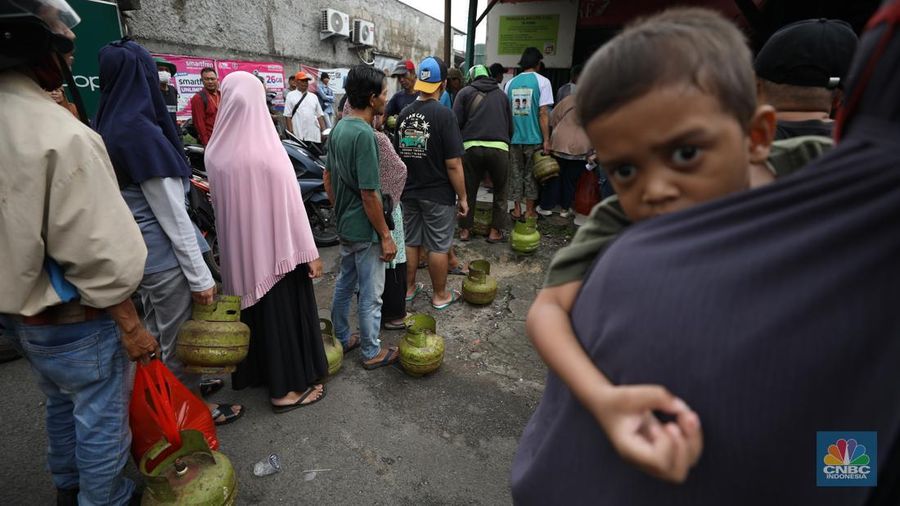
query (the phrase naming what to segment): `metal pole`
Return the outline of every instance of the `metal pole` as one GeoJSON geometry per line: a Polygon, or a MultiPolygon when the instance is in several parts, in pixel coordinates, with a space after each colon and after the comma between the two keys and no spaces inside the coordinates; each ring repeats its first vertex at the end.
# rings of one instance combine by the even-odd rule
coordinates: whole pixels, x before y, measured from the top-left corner
{"type": "Polygon", "coordinates": [[[465,59],[464,70],[466,71],[474,65],[474,50],[475,42],[474,40],[476,28],[477,6],[478,0],[469,0],[469,4],[467,26],[465,59]]]}
{"type": "Polygon", "coordinates": [[[452,53],[452,47],[453,43],[452,39],[451,16],[451,0],[445,0],[445,10],[444,15],[445,19],[444,24],[444,39],[445,43],[444,52],[444,60],[448,67],[453,65],[453,60],[451,59],[452,53]]]}

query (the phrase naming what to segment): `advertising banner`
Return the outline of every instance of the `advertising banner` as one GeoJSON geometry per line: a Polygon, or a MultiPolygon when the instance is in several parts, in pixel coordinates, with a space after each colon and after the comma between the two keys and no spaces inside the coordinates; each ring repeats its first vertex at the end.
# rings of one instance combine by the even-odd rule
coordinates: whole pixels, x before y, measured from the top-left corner
{"type": "Polygon", "coordinates": [[[217,60],[216,65],[220,81],[229,74],[236,71],[244,71],[262,77],[264,81],[267,93],[274,93],[273,105],[276,110],[283,111],[284,104],[286,83],[284,73],[284,68],[282,64],[273,62],[260,62],[237,60],[217,60]]]}
{"type": "Polygon", "coordinates": [[[310,91],[316,92],[318,88],[320,77],[322,73],[328,73],[330,78],[328,86],[331,88],[335,95],[342,95],[345,93],[344,88],[344,81],[350,69],[348,68],[318,68],[305,65],[301,65],[301,70],[311,75],[314,79],[310,84],[310,91]]]}
{"type": "Polygon", "coordinates": [[[202,68],[216,68],[214,60],[198,57],[163,54],[153,54],[154,57],[160,57],[176,65],[176,72],[170,80],[170,86],[174,86],[178,94],[178,108],[176,116],[179,121],[188,120],[191,116],[190,101],[193,96],[203,88],[201,73],[202,68]]]}

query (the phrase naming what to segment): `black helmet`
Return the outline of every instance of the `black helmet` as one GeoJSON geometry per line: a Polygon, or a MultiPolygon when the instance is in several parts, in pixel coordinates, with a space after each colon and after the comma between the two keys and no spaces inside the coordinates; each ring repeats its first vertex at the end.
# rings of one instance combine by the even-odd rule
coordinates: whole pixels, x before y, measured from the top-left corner
{"type": "Polygon", "coordinates": [[[72,52],[74,48],[72,28],[80,22],[80,18],[65,0],[0,0],[0,69],[5,69],[45,58],[49,53],[66,54],[72,52]]]}

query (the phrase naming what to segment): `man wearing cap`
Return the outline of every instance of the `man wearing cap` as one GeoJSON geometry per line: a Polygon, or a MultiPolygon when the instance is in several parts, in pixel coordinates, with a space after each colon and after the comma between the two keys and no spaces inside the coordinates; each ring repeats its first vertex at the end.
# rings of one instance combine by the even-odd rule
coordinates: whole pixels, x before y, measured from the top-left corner
{"type": "Polygon", "coordinates": [[[161,57],[154,58],[157,68],[159,76],[159,85],[169,114],[173,121],[176,122],[176,116],[178,105],[178,93],[174,86],[170,85],[171,78],[175,75],[177,66],[161,57]]]}
{"type": "Polygon", "coordinates": [[[551,82],[538,73],[543,57],[541,51],[534,47],[529,47],[524,50],[519,62],[522,72],[507,83],[505,90],[513,110],[514,131],[510,146],[510,174],[508,190],[509,196],[514,202],[513,218],[518,219],[524,217],[519,203],[525,202],[525,217],[536,217],[535,203],[538,197],[537,184],[533,176],[533,154],[539,151],[550,154],[549,106],[554,104],[551,82]]]}
{"type": "Polygon", "coordinates": [[[842,98],[843,80],[849,69],[859,39],[848,23],[839,20],[811,19],[796,22],[782,28],[773,34],[757,55],[754,65],[757,76],[757,88],[760,101],[775,106],[777,119],[776,140],[808,135],[831,136],[832,132],[834,107],[842,98]]]}
{"type": "Polygon", "coordinates": [[[433,289],[432,305],[435,310],[443,310],[460,298],[460,292],[446,289],[449,259],[456,218],[467,215],[468,207],[462,161],[464,149],[456,117],[453,111],[441,105],[438,100],[446,85],[447,67],[438,57],[427,57],[420,64],[414,89],[420,93],[419,98],[400,112],[396,137],[397,151],[407,167],[407,178],[402,199],[403,204],[408,276],[407,300],[413,299],[422,288],[415,280],[419,259],[419,246],[429,250],[428,267],[433,289]]]}
{"type": "Polygon", "coordinates": [[[445,106],[452,109],[456,96],[463,86],[463,76],[461,71],[455,67],[451,67],[448,71],[447,83],[445,91],[442,94],[440,98],[440,103],[445,106]]]}
{"type": "Polygon", "coordinates": [[[199,136],[200,143],[205,146],[211,138],[218,110],[221,94],[219,91],[219,82],[216,71],[211,67],[206,67],[201,70],[201,77],[204,88],[202,89],[192,97],[190,103],[193,123],[199,136]]]}
{"type": "Polygon", "coordinates": [[[298,88],[286,95],[284,110],[285,124],[286,130],[302,140],[315,143],[321,143],[321,134],[325,127],[324,113],[317,96],[308,92],[309,85],[311,78],[305,71],[295,73],[295,82],[298,88]]]}
{"type": "Polygon", "coordinates": [[[385,117],[397,116],[406,106],[412,103],[416,100],[417,96],[415,89],[416,79],[415,66],[411,60],[405,60],[397,64],[391,76],[397,78],[400,88],[390,99],[385,109],[385,117]]]}
{"type": "Polygon", "coordinates": [[[466,217],[460,220],[460,239],[464,241],[470,238],[474,215],[475,202],[480,182],[488,173],[493,184],[493,210],[488,242],[499,242],[503,240],[502,230],[507,226],[507,180],[509,169],[509,144],[513,131],[511,107],[506,96],[483,65],[476,65],[470,71],[470,83],[457,94],[453,107],[460,128],[465,150],[464,164],[466,188],[469,209],[466,217]]]}
{"type": "MultiPolygon", "coordinates": [[[[66,81],[74,83],[65,58],[75,49],[72,29],[80,19],[64,0],[35,0],[28,2],[0,2],[0,104],[0,161],[0,281],[0,331],[24,354],[45,397],[47,443],[46,463],[57,491],[57,505],[124,505],[130,501],[135,484],[123,475],[131,439],[128,421],[128,398],[133,370],[129,360],[147,359],[160,348],[143,326],[130,298],[141,280],[147,252],[140,230],[122,198],[102,138],[48,98],[45,91],[57,89],[66,81]]],[[[4,438],[15,438],[15,428],[6,424],[4,438]]],[[[37,448],[22,448],[37,456],[37,448]]]]}

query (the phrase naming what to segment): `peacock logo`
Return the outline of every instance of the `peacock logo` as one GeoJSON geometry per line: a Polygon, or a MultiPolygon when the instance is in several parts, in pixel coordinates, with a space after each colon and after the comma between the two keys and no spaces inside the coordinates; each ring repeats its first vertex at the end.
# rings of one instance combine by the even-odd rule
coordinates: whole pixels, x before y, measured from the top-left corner
{"type": "Polygon", "coordinates": [[[859,466],[867,466],[870,462],[870,458],[866,452],[866,447],[852,438],[850,439],[839,439],[833,444],[829,445],[828,452],[823,460],[826,466],[846,466],[850,465],[859,466]]]}

